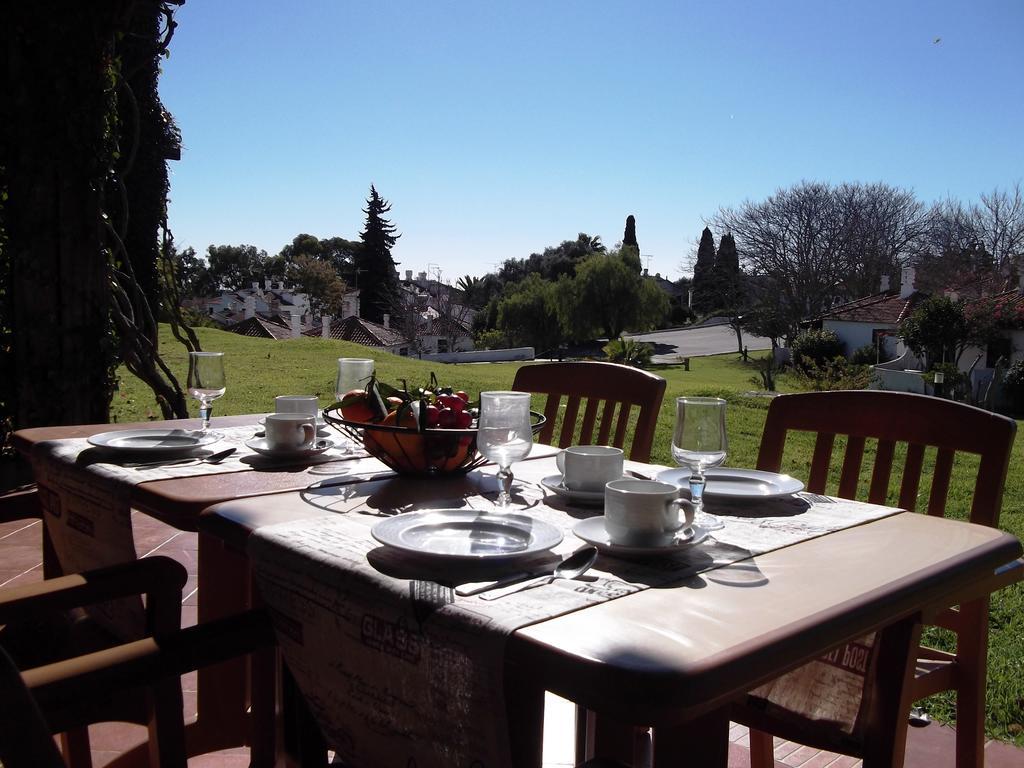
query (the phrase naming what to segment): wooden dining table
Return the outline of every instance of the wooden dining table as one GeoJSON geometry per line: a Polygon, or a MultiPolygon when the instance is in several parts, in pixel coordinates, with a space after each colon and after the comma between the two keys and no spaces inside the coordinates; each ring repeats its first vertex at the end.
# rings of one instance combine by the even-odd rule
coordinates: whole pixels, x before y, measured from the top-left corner
{"type": "MultiPolygon", "coordinates": [[[[926,619],[936,611],[995,588],[998,569],[1021,555],[1021,543],[1011,534],[972,524],[887,509],[860,523],[706,569],[675,581],[652,581],[608,599],[514,628],[499,659],[511,766],[539,767],[542,760],[544,692],[549,690],[599,714],[605,727],[580,756],[624,757],[626,734],[632,726],[654,727],[654,764],[724,766],[727,759],[728,704],[754,687],[856,638],[909,618],[926,619]]],[[[309,490],[227,501],[209,508],[200,519],[200,530],[243,558],[259,533],[343,522],[370,526],[393,514],[449,504],[453,495],[469,496],[494,479],[485,469],[458,480],[369,479],[341,494],[337,489],[309,490]]],[[[522,514],[565,514],[569,523],[600,513],[542,493],[543,508],[526,505],[522,514]]],[[[552,456],[515,465],[516,483],[535,486],[557,472],[552,456]]],[[[604,553],[597,566],[615,574],[626,562],[604,553]]],[[[628,471],[650,477],[662,468],[626,463],[628,471]]],[[[363,667],[358,671],[365,684],[386,670],[363,667]]],[[[465,600],[445,593],[452,609],[473,608],[465,600]]],[[[394,587],[395,574],[382,573],[379,581],[394,587]]],[[[582,546],[568,530],[565,547],[582,546]]],[[[494,716],[497,708],[477,713],[477,717],[494,716]]],[[[346,580],[344,592],[359,589],[346,580]]]]}

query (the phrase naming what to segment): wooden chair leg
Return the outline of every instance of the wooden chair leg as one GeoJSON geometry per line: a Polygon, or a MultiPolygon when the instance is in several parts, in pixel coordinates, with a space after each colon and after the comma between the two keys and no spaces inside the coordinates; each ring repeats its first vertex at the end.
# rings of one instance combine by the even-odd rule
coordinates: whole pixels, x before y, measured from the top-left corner
{"type": "Polygon", "coordinates": [[[956,733],[956,768],[982,768],[984,763],[984,749],[985,697],[987,666],[988,617],[989,600],[985,598],[960,606],[962,623],[957,642],[956,733]]]}
{"type": "Polygon", "coordinates": [[[87,727],[81,727],[60,734],[60,749],[68,768],[92,768],[91,751],[87,727]]]}
{"type": "Polygon", "coordinates": [[[182,716],[183,706],[180,678],[174,677],[155,684],[149,697],[151,710],[150,720],[148,724],[150,765],[162,768],[186,768],[187,762],[185,743],[185,730],[182,716]]]}
{"type": "Polygon", "coordinates": [[[749,740],[750,762],[751,768],[774,768],[774,739],[772,734],[752,728],[749,731],[749,740]]]}

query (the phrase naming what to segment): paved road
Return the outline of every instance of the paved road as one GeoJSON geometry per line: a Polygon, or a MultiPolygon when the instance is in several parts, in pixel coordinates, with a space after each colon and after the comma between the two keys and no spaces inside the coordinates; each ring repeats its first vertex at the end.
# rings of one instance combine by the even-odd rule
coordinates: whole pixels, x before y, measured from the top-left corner
{"type": "MultiPolygon", "coordinates": [[[[703,327],[667,330],[632,336],[631,338],[653,344],[655,348],[652,363],[677,363],[679,357],[689,357],[734,352],[738,351],[735,333],[727,324],[703,327]]],[[[771,349],[771,339],[743,333],[743,343],[750,351],[771,349]]]]}

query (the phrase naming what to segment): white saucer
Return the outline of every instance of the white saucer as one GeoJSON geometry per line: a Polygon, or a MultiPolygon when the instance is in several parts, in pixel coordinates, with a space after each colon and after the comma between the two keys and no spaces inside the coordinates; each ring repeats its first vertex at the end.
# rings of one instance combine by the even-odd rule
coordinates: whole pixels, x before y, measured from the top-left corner
{"type": "Polygon", "coordinates": [[[245,441],[245,445],[260,454],[276,458],[296,459],[305,458],[319,455],[334,447],[335,443],[329,439],[317,439],[312,447],[298,450],[288,449],[272,448],[265,438],[254,438],[245,441]]]}
{"type": "Polygon", "coordinates": [[[671,539],[667,539],[662,543],[643,546],[632,546],[613,543],[610,538],[605,526],[604,515],[579,521],[573,528],[573,533],[581,539],[597,547],[599,551],[617,555],[647,556],[665,554],[684,550],[705,540],[708,535],[708,531],[696,525],[682,529],[671,539]]]}
{"type": "Polygon", "coordinates": [[[542,478],[541,484],[549,490],[571,502],[586,505],[603,505],[604,501],[604,491],[579,491],[566,488],[563,483],[563,476],[558,474],[542,478]]]}

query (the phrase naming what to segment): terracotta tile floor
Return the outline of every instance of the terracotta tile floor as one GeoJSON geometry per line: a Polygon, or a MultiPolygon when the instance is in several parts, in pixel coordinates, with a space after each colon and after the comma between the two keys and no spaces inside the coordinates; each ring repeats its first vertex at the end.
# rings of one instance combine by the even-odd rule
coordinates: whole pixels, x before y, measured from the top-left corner
{"type": "MultiPolygon", "coordinates": [[[[175,558],[187,568],[190,575],[183,601],[183,624],[193,624],[196,619],[196,535],[175,530],[141,514],[135,514],[133,520],[138,554],[142,556],[159,553],[175,558]]],[[[41,579],[39,522],[0,524],[0,586],[28,583],[41,579]]],[[[545,768],[566,768],[572,765],[573,735],[573,709],[569,702],[550,696],[546,708],[545,731],[545,768]]],[[[953,765],[954,729],[934,724],[924,729],[910,728],[906,768],[940,768],[953,765]]],[[[143,742],[146,734],[144,727],[115,723],[90,727],[94,768],[102,768],[123,752],[143,742]]],[[[777,739],[775,752],[776,768],[849,768],[861,764],[847,757],[821,752],[777,739]]],[[[236,749],[198,757],[189,761],[190,768],[243,768],[248,765],[247,749],[236,749]]],[[[999,742],[990,742],[986,748],[986,767],[991,768],[1021,768],[1024,764],[1024,751],[999,742]]],[[[747,728],[734,724],[730,733],[729,768],[749,766],[747,728]]],[[[183,678],[186,713],[194,712],[195,674],[183,678]]]]}

